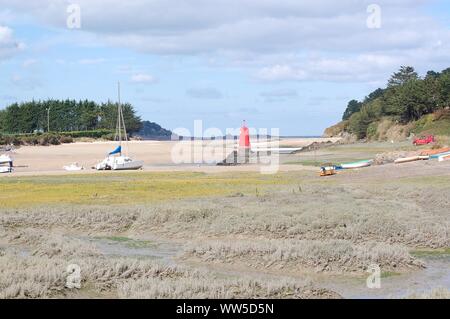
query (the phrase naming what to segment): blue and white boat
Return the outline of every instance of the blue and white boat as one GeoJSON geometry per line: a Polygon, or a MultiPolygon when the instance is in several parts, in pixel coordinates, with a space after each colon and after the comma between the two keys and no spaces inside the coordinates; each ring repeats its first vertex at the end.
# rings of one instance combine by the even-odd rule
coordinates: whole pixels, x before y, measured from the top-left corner
{"type": "Polygon", "coordinates": [[[143,168],[143,161],[138,161],[134,160],[127,156],[123,151],[122,142],[124,142],[127,146],[128,142],[128,139],[124,120],[122,107],[120,99],[120,84],[119,82],[118,91],[118,117],[116,131],[115,140],[118,140],[119,144],[116,149],[109,153],[106,158],[94,167],[98,170],[135,170],[143,168]]]}

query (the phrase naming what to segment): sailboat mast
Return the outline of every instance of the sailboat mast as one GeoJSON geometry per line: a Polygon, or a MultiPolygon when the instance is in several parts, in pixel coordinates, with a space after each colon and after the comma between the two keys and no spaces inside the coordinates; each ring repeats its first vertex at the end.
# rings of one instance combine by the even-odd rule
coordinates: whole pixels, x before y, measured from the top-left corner
{"type": "Polygon", "coordinates": [[[120,82],[118,82],[118,130],[119,142],[119,146],[121,146],[122,142],[122,132],[121,125],[122,127],[121,120],[122,119],[121,112],[121,103],[120,86],[120,82]]]}

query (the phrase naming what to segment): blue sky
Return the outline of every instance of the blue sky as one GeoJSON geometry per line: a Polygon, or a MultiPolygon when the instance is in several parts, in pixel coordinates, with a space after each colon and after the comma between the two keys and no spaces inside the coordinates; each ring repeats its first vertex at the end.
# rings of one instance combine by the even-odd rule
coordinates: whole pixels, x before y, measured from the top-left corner
{"type": "Polygon", "coordinates": [[[180,127],[192,128],[194,119],[202,119],[205,127],[238,127],[244,118],[255,128],[279,128],[282,135],[320,135],[326,127],[337,122],[350,99],[363,97],[386,82],[390,74],[401,65],[413,65],[423,74],[429,69],[441,70],[450,66],[450,1],[400,0],[359,1],[353,0],[334,1],[262,0],[213,0],[147,1],[143,0],[119,1],[80,0],[71,2],[60,0],[40,0],[29,3],[16,1],[0,0],[0,108],[17,101],[52,98],[91,99],[100,102],[116,98],[116,82],[121,81],[123,100],[133,104],[143,119],[154,121],[169,129],[180,127]],[[81,29],[68,29],[66,23],[68,15],[66,10],[69,3],[77,3],[81,10],[81,29]],[[368,4],[377,3],[381,11],[381,28],[367,28],[368,4]]]}

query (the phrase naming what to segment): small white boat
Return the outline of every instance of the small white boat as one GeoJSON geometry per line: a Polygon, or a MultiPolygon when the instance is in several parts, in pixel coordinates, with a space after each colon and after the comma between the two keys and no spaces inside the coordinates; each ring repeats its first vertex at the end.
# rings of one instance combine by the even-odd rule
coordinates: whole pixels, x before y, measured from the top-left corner
{"type": "Polygon", "coordinates": [[[124,137],[124,142],[128,144],[128,141],[122,107],[120,100],[120,84],[119,82],[118,91],[118,118],[117,123],[115,140],[118,140],[119,145],[114,151],[110,152],[106,158],[101,162],[97,164],[94,168],[97,170],[135,170],[143,168],[143,161],[136,161],[127,156],[122,154],[122,137],[124,137]]]}
{"type": "Polygon", "coordinates": [[[350,163],[341,164],[340,167],[340,168],[345,169],[351,169],[367,167],[372,165],[373,161],[374,160],[365,160],[361,161],[350,163]]]}
{"type": "Polygon", "coordinates": [[[411,156],[413,157],[399,158],[394,161],[395,164],[399,164],[411,162],[416,161],[422,160],[421,156],[411,156]]]}
{"type": "Polygon", "coordinates": [[[84,167],[83,166],[79,166],[78,163],[72,163],[72,164],[65,166],[63,166],[63,169],[67,171],[79,171],[84,170],[84,167]]]}
{"type": "Polygon", "coordinates": [[[438,161],[441,162],[445,161],[450,160],[450,154],[445,155],[439,156],[438,161]]]}
{"type": "Polygon", "coordinates": [[[412,156],[414,157],[399,158],[395,160],[394,161],[395,164],[400,164],[410,162],[417,161],[419,160],[419,156],[412,156]]]}
{"type": "Polygon", "coordinates": [[[11,173],[13,170],[13,160],[7,155],[0,155],[0,173],[11,173]]]}

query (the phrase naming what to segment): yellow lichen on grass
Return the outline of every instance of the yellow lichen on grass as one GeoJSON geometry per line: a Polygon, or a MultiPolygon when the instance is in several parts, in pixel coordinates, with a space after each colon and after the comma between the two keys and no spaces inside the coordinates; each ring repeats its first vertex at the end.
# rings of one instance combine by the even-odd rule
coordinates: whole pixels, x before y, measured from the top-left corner
{"type": "Polygon", "coordinates": [[[188,173],[152,173],[140,172],[138,173],[75,175],[31,177],[22,177],[0,180],[0,207],[7,208],[58,204],[122,204],[141,203],[194,197],[228,195],[238,192],[244,193],[255,192],[255,187],[263,189],[270,186],[290,183],[291,179],[286,175],[272,175],[268,177],[255,173],[242,173],[230,175],[220,174],[188,173]]]}

